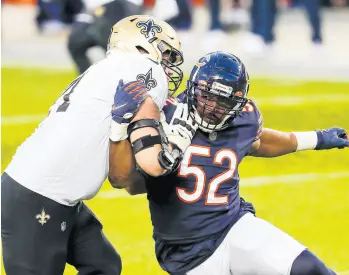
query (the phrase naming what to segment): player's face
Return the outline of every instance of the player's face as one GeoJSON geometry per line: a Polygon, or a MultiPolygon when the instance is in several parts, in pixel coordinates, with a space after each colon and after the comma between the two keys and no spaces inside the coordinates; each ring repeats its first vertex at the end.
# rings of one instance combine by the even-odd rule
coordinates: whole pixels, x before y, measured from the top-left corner
{"type": "Polygon", "coordinates": [[[162,54],[162,60],[161,64],[165,73],[167,77],[168,84],[170,93],[171,94],[177,90],[182,80],[183,76],[183,74],[181,70],[178,66],[183,62],[183,58],[180,53],[174,50],[165,50],[162,54]]]}
{"type": "Polygon", "coordinates": [[[221,96],[214,95],[208,92],[197,89],[195,92],[197,100],[197,104],[196,109],[201,118],[206,122],[210,124],[217,125],[222,122],[223,119],[228,115],[230,110],[234,108],[234,103],[230,100],[221,96]]]}
{"type": "MultiPolygon", "coordinates": [[[[172,69],[171,71],[168,67],[164,66],[163,67],[163,68],[166,74],[168,82],[170,80],[170,76],[173,74],[172,69]]],[[[169,60],[170,62],[170,56],[168,52],[166,54],[165,52],[162,56],[164,61],[165,60],[169,60]]]]}
{"type": "MultiPolygon", "coordinates": [[[[165,51],[162,56],[163,60],[168,61],[171,63],[176,64],[177,57],[175,53],[173,51],[172,53],[169,51],[165,51]]],[[[173,76],[174,73],[172,69],[169,67],[163,65],[163,68],[167,76],[168,81],[169,81],[171,76],[173,76]]]]}

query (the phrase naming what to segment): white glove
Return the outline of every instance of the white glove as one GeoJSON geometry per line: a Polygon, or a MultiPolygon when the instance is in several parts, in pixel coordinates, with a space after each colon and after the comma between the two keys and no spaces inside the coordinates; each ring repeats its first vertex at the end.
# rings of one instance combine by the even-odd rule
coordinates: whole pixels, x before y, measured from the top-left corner
{"type": "Polygon", "coordinates": [[[188,112],[188,105],[184,103],[179,103],[176,108],[176,110],[173,115],[171,122],[168,125],[164,119],[164,115],[162,112],[160,120],[162,123],[165,132],[170,142],[176,144],[183,152],[190,146],[192,138],[193,138],[198,127],[198,125],[192,118],[188,112]]]}

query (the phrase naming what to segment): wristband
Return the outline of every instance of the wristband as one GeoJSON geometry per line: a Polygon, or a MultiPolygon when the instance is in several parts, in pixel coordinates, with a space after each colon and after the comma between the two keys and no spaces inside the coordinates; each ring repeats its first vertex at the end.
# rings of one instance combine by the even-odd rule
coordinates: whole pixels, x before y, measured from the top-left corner
{"type": "Polygon", "coordinates": [[[295,151],[310,150],[314,150],[317,145],[318,141],[318,137],[316,131],[309,131],[307,132],[293,132],[297,140],[297,150],[295,151]]]}

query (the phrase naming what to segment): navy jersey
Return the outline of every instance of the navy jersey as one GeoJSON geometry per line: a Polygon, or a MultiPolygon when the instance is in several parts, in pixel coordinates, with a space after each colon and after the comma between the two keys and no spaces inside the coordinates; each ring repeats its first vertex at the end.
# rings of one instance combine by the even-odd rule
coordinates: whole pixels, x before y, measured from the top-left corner
{"type": "MultiPolygon", "coordinates": [[[[253,142],[258,139],[262,128],[262,120],[259,110],[251,100],[240,115],[232,121],[227,129],[209,134],[199,130],[195,134],[190,147],[186,150],[182,163],[176,174],[152,180],[147,183],[149,203],[154,230],[153,234],[156,244],[156,254],[161,267],[170,273],[185,272],[192,269],[208,258],[215,250],[223,240],[229,230],[238,219],[248,211],[254,213],[253,206],[239,197],[239,180],[238,165],[247,154],[253,142]]],[[[170,98],[163,110],[169,123],[175,110],[176,100],[170,98]]]]}

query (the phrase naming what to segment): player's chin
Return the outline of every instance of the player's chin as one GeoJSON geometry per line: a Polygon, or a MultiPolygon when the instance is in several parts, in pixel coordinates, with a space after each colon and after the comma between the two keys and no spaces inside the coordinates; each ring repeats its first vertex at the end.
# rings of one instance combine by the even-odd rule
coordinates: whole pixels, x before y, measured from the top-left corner
{"type": "Polygon", "coordinates": [[[206,110],[204,111],[200,109],[198,109],[197,112],[197,122],[199,125],[203,123],[211,125],[211,126],[218,125],[223,121],[224,117],[223,115],[212,113],[214,112],[209,112],[206,110]]]}
{"type": "Polygon", "coordinates": [[[219,125],[222,122],[223,118],[219,118],[212,116],[208,116],[210,117],[204,117],[204,122],[213,126],[215,125],[219,125]]]}

